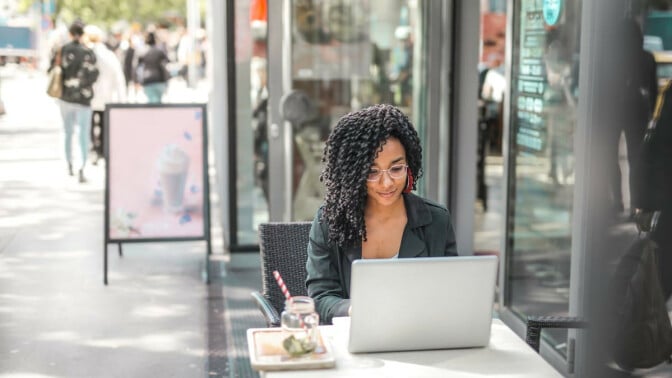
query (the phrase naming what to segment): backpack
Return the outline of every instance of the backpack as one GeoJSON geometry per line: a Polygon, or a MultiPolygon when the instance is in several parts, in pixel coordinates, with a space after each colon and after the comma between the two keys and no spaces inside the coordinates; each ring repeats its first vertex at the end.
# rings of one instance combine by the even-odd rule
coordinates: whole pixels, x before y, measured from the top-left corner
{"type": "Polygon", "coordinates": [[[647,368],[655,366],[665,361],[669,361],[672,354],[672,325],[669,318],[666,306],[666,300],[661,286],[658,263],[658,246],[648,235],[634,242],[619,262],[614,277],[614,322],[612,330],[612,357],[617,364],[628,371],[634,368],[647,368]]]}

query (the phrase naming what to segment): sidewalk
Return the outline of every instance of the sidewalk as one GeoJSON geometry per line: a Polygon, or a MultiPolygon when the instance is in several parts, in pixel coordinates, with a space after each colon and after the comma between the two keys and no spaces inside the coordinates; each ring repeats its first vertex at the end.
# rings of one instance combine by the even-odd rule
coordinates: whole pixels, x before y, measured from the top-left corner
{"type": "MultiPolygon", "coordinates": [[[[103,260],[104,162],[86,168],[89,183],[79,184],[76,177],[68,176],[62,151],[63,139],[60,116],[55,102],[44,94],[47,78],[42,74],[2,66],[0,96],[8,112],[0,118],[0,226],[0,377],[186,377],[229,376],[229,366],[222,286],[222,262],[229,258],[216,248],[212,267],[213,283],[209,286],[204,283],[205,242],[126,244],[123,258],[116,254],[116,246],[110,245],[109,287],[102,284],[103,260]]],[[[172,93],[171,98],[194,98],[190,93],[172,93]]]]}

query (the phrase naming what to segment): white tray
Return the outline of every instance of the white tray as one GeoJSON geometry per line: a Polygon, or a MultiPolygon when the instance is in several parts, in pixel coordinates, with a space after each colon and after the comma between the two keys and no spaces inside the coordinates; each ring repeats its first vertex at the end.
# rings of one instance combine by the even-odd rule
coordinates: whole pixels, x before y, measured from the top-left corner
{"type": "Polygon", "coordinates": [[[262,371],[271,370],[319,369],[324,368],[330,368],[335,366],[335,358],[330,344],[322,338],[318,330],[318,346],[315,352],[305,356],[299,357],[292,357],[283,349],[282,342],[287,335],[283,332],[281,328],[252,328],[247,330],[247,337],[250,362],[253,369],[262,371]]]}

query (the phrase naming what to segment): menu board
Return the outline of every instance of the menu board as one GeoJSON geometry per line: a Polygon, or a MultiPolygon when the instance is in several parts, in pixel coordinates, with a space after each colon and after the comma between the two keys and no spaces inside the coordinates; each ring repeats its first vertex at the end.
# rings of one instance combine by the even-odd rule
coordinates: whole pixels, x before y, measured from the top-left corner
{"type": "Polygon", "coordinates": [[[512,106],[515,128],[515,143],[519,150],[537,155],[542,155],[547,147],[547,127],[544,115],[545,108],[544,95],[547,84],[543,57],[545,52],[546,34],[542,2],[537,0],[520,0],[519,29],[518,35],[517,64],[513,67],[512,84],[512,106]]]}

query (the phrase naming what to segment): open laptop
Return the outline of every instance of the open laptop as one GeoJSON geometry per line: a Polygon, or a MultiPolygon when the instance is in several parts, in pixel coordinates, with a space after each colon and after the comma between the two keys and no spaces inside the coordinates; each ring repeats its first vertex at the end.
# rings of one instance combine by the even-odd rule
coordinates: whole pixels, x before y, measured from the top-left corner
{"type": "Polygon", "coordinates": [[[355,260],[352,265],[351,288],[351,303],[352,307],[348,348],[351,353],[480,347],[485,346],[489,343],[493,309],[497,263],[497,256],[464,256],[427,258],[355,260]]]}

